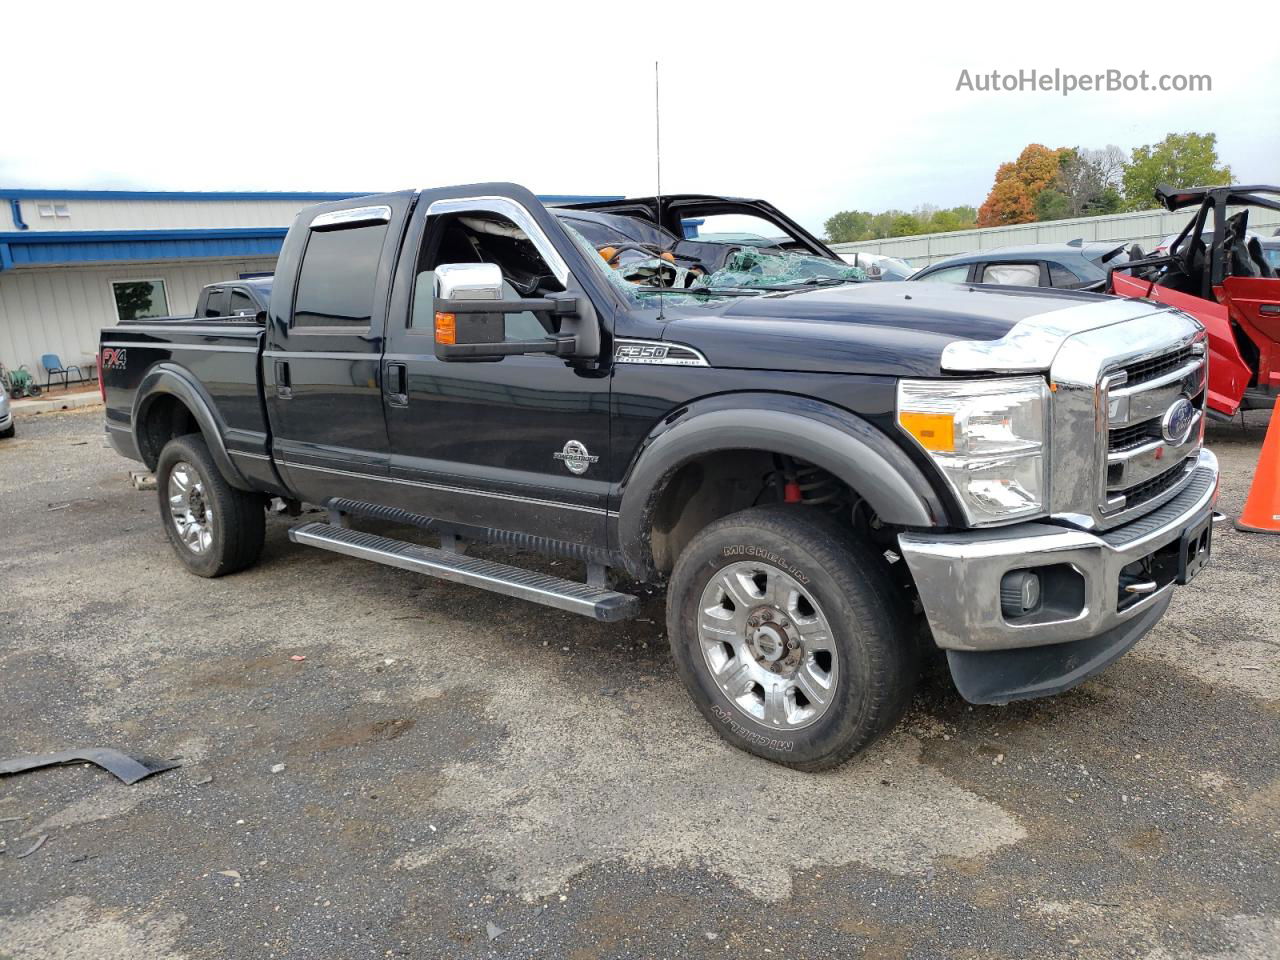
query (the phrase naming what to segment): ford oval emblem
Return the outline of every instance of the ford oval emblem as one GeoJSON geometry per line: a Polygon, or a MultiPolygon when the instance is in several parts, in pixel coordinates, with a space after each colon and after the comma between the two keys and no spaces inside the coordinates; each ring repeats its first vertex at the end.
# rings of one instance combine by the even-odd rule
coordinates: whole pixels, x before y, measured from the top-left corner
{"type": "Polygon", "coordinates": [[[1189,399],[1184,396],[1176,400],[1166,411],[1161,422],[1163,438],[1171,444],[1181,444],[1185,442],[1191,430],[1195,415],[1195,408],[1189,399]]]}

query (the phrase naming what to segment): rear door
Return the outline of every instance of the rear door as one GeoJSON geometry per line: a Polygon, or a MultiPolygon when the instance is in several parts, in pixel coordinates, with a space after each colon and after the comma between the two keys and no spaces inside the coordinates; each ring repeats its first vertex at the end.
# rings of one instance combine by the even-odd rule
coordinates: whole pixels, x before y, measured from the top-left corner
{"type": "Polygon", "coordinates": [[[263,367],[264,390],[273,434],[272,449],[291,487],[305,500],[322,505],[337,495],[375,501],[388,473],[390,453],[382,404],[381,363],[387,305],[397,250],[414,194],[406,192],[323,205],[302,212],[281,253],[278,278],[294,278],[293,288],[274,287],[263,367]]]}

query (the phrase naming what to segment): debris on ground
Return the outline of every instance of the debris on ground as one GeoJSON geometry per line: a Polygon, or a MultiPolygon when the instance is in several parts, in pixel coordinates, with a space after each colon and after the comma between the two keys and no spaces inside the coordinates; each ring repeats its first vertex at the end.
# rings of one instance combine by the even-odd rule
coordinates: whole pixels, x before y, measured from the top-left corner
{"type": "Polygon", "coordinates": [[[130,479],[132,484],[136,490],[141,491],[155,490],[157,486],[155,476],[144,471],[130,471],[130,479]]]}
{"type": "Polygon", "coordinates": [[[286,768],[286,765],[282,763],[278,763],[271,766],[270,771],[273,774],[278,774],[284,772],[286,768]]]}
{"type": "Polygon", "coordinates": [[[296,662],[303,662],[308,658],[304,655],[292,655],[290,658],[291,661],[296,662]]]}
{"type": "Polygon", "coordinates": [[[28,849],[21,853],[17,854],[17,859],[23,859],[33,854],[41,848],[49,838],[49,834],[41,834],[28,849]]]}
{"type": "Polygon", "coordinates": [[[486,930],[489,941],[491,942],[495,940],[505,932],[503,928],[499,927],[490,921],[486,925],[486,930]]]}
{"type": "Polygon", "coordinates": [[[111,748],[77,748],[55,753],[22,757],[0,761],[0,776],[20,773],[49,766],[80,762],[92,763],[110,772],[128,786],[154,774],[181,766],[180,761],[174,760],[161,761],[148,759],[136,759],[111,748]]]}

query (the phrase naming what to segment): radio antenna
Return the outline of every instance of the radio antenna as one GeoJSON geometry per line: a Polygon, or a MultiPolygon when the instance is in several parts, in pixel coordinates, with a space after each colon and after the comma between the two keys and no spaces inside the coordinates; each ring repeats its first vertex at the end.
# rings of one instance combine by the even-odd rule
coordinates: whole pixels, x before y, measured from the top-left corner
{"type": "Polygon", "coordinates": [[[659,62],[655,60],[655,149],[657,192],[656,199],[658,226],[662,227],[661,216],[662,189],[661,184],[661,154],[660,125],[660,93],[659,62]]]}
{"type": "MultiPolygon", "coordinates": [[[[661,156],[660,121],[660,88],[659,61],[655,60],[654,66],[655,110],[655,142],[656,192],[656,217],[659,230],[663,229],[662,216],[661,156]]],[[[658,297],[659,309],[659,319],[663,318],[663,298],[660,293],[658,297]]],[[[661,277],[659,272],[659,283],[661,277]]]]}

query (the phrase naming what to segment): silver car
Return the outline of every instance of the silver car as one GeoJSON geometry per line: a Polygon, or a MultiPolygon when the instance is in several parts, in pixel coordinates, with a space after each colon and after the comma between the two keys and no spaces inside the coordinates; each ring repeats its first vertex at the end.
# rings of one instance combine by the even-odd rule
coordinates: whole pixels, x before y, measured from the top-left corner
{"type": "Polygon", "coordinates": [[[3,384],[0,382],[0,439],[13,438],[15,431],[14,418],[10,406],[9,398],[3,384]]]}

